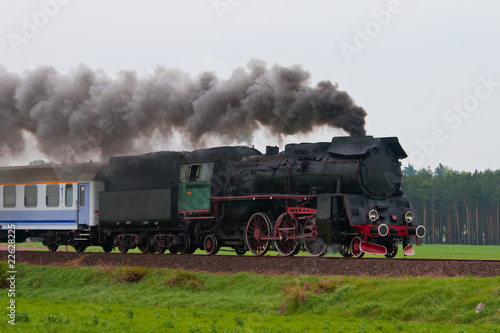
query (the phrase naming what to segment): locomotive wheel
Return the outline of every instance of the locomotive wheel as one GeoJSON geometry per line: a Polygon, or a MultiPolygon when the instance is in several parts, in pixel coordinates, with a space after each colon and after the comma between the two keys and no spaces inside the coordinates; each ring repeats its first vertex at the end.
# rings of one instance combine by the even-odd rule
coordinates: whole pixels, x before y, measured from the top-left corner
{"type": "Polygon", "coordinates": [[[364,253],[364,252],[361,251],[360,246],[362,241],[360,237],[354,237],[351,242],[350,251],[353,257],[358,258],[359,258],[363,257],[364,253]]]}
{"type": "Polygon", "coordinates": [[[388,244],[390,245],[388,246],[387,247],[387,252],[385,256],[385,257],[389,258],[393,258],[397,255],[398,251],[398,243],[396,242],[392,242],[388,244]]]}
{"type": "MultiPolygon", "coordinates": [[[[325,255],[327,251],[327,245],[324,241],[324,240],[318,237],[314,239],[310,238],[311,239],[305,239],[304,243],[306,251],[312,256],[316,257],[325,255]]],[[[306,224],[306,230],[309,229],[313,230],[313,227],[317,232],[317,226],[314,222],[309,219],[308,220],[306,224]]]]}
{"type": "Polygon", "coordinates": [[[141,237],[142,242],[138,247],[138,248],[141,252],[142,253],[147,253],[150,251],[151,247],[151,240],[149,235],[147,234],[142,234],[141,237]]]}
{"type": "Polygon", "coordinates": [[[219,251],[219,247],[217,239],[215,235],[212,234],[207,236],[206,237],[204,240],[204,249],[206,253],[210,255],[214,255],[219,251]]]}
{"type": "Polygon", "coordinates": [[[349,245],[341,244],[339,249],[339,253],[344,257],[352,257],[352,255],[350,251],[350,247],[349,245]]]}
{"type": "Polygon", "coordinates": [[[325,255],[327,251],[327,244],[320,238],[318,238],[313,240],[311,239],[306,239],[305,242],[305,248],[308,253],[312,256],[318,257],[321,256],[325,255]]]}
{"type": "Polygon", "coordinates": [[[275,230],[275,236],[279,236],[284,240],[276,240],[275,243],[276,248],[281,255],[285,256],[289,256],[297,254],[297,250],[299,242],[298,239],[287,239],[287,235],[289,231],[285,231],[281,234],[280,228],[295,228],[294,233],[296,233],[295,223],[291,216],[286,213],[281,214],[276,223],[275,230]]]}
{"type": "Polygon", "coordinates": [[[263,237],[271,237],[271,227],[270,220],[266,214],[262,213],[256,213],[251,216],[247,224],[246,231],[246,239],[247,245],[250,251],[255,255],[264,255],[269,249],[270,245],[270,241],[260,239],[263,237]]]}

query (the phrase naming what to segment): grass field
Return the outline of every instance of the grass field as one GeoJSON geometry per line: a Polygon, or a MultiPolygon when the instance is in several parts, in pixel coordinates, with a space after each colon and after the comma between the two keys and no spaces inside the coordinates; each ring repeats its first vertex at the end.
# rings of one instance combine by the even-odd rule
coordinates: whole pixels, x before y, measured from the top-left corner
{"type": "MultiPolygon", "coordinates": [[[[5,288],[0,297],[1,319],[0,332],[237,332],[500,332],[500,277],[479,279],[474,277],[454,278],[403,278],[287,276],[271,276],[243,273],[228,275],[165,269],[96,267],[62,267],[17,265],[16,286],[16,326],[8,324],[7,308],[10,299],[5,288]],[[478,303],[485,303],[485,310],[477,314],[475,310],[478,303]],[[135,283],[126,280],[140,281],[135,283]]],[[[0,271],[7,271],[4,263],[0,271]]]]}
{"type": "MultiPolygon", "coordinates": [[[[408,258],[423,259],[477,259],[500,260],[500,246],[451,245],[424,244],[419,246],[414,246],[415,255],[410,257],[408,258]]],[[[39,248],[45,248],[41,243],[25,243],[18,243],[17,246],[39,248]]],[[[86,251],[99,252],[103,252],[102,248],[97,246],[88,247],[86,251]]],[[[59,249],[63,251],[74,251],[73,247],[70,246],[66,247],[60,246],[59,249]]],[[[235,252],[228,248],[227,251],[222,251],[217,255],[230,254],[235,254],[235,252]]],[[[403,257],[401,245],[400,246],[400,251],[396,257],[403,257]]],[[[140,251],[136,249],[128,251],[132,253],[140,253],[140,251]]],[[[278,255],[278,253],[270,250],[269,255],[278,255]]],[[[338,253],[334,254],[327,254],[330,256],[334,256],[338,257],[341,256],[338,253]]],[[[206,252],[199,250],[195,253],[203,254],[206,252]]],[[[366,257],[384,257],[371,255],[366,255],[366,257]]],[[[308,255],[304,252],[301,252],[300,255],[308,255]]],[[[119,252],[116,248],[113,252],[119,252]]]]}
{"type": "Polygon", "coordinates": [[[425,259],[423,258],[442,259],[477,259],[500,260],[500,246],[487,246],[465,245],[438,245],[434,244],[430,245],[425,244],[425,245],[414,247],[416,254],[410,258],[425,259]]]}

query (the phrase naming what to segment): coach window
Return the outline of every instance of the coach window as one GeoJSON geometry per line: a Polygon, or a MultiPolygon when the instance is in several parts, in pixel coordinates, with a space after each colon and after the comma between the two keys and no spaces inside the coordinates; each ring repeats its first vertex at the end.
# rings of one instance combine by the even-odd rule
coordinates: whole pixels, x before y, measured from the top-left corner
{"type": "Polygon", "coordinates": [[[58,207],[59,205],[59,185],[47,185],[46,188],[46,207],[58,207]]]}
{"type": "Polygon", "coordinates": [[[16,187],[15,185],[11,185],[9,186],[4,186],[3,189],[3,206],[6,208],[14,208],[16,205],[16,187]]]}
{"type": "Polygon", "coordinates": [[[71,184],[66,184],[65,189],[65,203],[67,207],[72,207],[73,205],[73,185],[71,184]]]}
{"type": "Polygon", "coordinates": [[[83,186],[80,186],[80,196],[79,194],[80,199],[79,206],[85,206],[85,186],[81,185],[83,186]]]}
{"type": "Polygon", "coordinates": [[[25,185],[25,192],[24,199],[25,207],[37,207],[38,192],[37,189],[38,189],[37,185],[25,185]]]}

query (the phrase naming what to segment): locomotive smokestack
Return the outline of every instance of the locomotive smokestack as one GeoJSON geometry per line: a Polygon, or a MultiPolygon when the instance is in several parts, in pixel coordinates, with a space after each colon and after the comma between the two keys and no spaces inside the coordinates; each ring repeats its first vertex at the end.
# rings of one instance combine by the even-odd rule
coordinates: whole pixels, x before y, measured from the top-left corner
{"type": "Polygon", "coordinates": [[[285,67],[277,65],[268,68],[263,61],[251,60],[247,70],[238,67],[227,80],[218,79],[213,73],[205,72],[193,79],[189,74],[176,69],[157,68],[151,76],[138,78],[134,71],[121,71],[116,79],[112,79],[100,70],[93,71],[82,64],[67,75],[58,73],[54,67],[40,67],[20,75],[9,72],[0,65],[0,156],[14,155],[24,148],[24,133],[29,133],[36,138],[38,149],[54,160],[80,160],[149,151],[152,139],[169,139],[174,131],[180,131],[189,138],[192,147],[202,147],[206,138],[217,137],[226,142],[236,141],[251,143],[253,134],[261,125],[277,135],[287,135],[310,132],[317,126],[326,125],[342,129],[352,135],[365,135],[364,125],[366,113],[363,108],[356,106],[351,97],[329,81],[323,81],[314,86],[309,85],[310,74],[298,66],[285,67]]]}

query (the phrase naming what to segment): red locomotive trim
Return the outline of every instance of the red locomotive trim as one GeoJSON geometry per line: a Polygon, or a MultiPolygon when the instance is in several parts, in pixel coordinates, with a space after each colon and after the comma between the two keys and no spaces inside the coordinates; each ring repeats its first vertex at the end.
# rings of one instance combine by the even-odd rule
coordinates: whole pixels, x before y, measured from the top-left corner
{"type": "Polygon", "coordinates": [[[187,210],[185,211],[180,211],[178,212],[178,216],[185,216],[189,214],[209,214],[212,212],[209,210],[187,210]]]}
{"type": "Polygon", "coordinates": [[[187,220],[193,220],[210,219],[215,219],[215,216],[195,216],[191,217],[185,217],[182,219],[187,220]]]}
{"type": "MultiPolygon", "coordinates": [[[[389,231],[388,236],[416,237],[416,227],[412,226],[402,226],[388,225],[389,231]]],[[[371,237],[381,237],[377,230],[377,232],[373,232],[373,229],[371,230],[369,229],[373,228],[376,230],[378,229],[379,225],[373,224],[367,224],[365,225],[353,225],[357,232],[361,234],[365,235],[366,238],[371,237]]]]}
{"type": "Polygon", "coordinates": [[[296,216],[301,215],[300,219],[311,218],[317,213],[317,209],[304,207],[295,207],[291,206],[293,207],[287,207],[286,210],[288,214],[289,215],[293,218],[299,218],[296,216]]]}
{"type": "Polygon", "coordinates": [[[268,199],[266,200],[281,199],[300,199],[307,200],[318,196],[316,195],[295,195],[275,194],[267,194],[263,195],[256,195],[236,196],[214,197],[211,198],[211,200],[216,201],[227,201],[250,200],[263,200],[268,199]]]}

